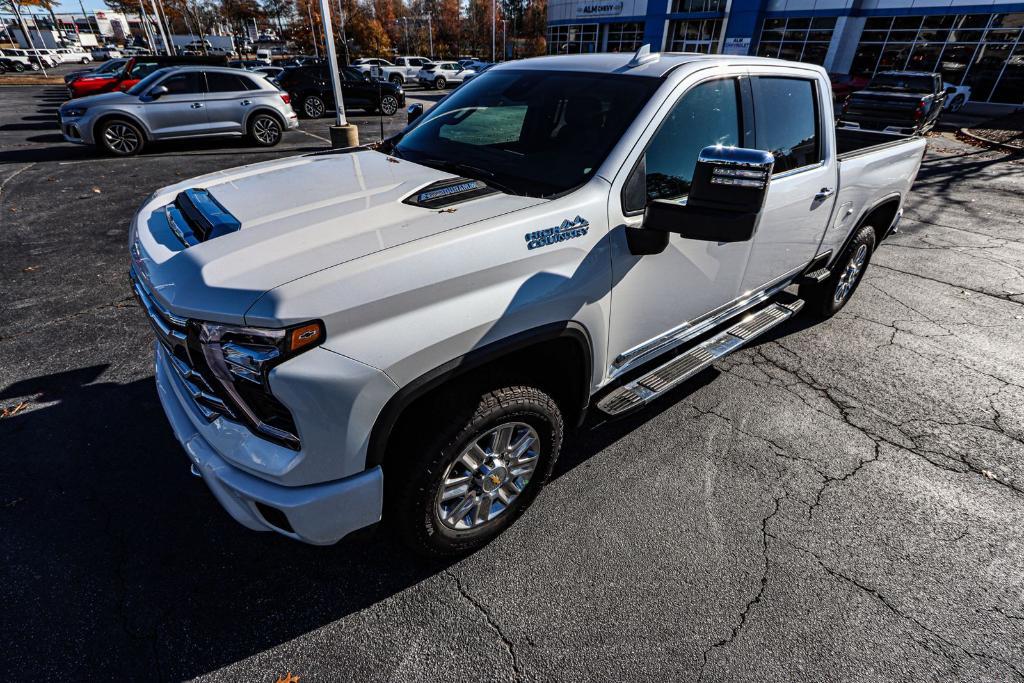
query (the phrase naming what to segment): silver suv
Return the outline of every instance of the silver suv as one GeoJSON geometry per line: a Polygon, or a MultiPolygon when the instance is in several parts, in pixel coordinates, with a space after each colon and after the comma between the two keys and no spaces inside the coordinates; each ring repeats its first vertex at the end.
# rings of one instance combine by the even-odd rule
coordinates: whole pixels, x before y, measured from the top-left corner
{"type": "Polygon", "coordinates": [[[290,104],[290,97],[264,78],[237,69],[189,66],[164,68],[155,71],[125,92],[112,92],[71,100],[61,106],[59,116],[62,133],[69,142],[94,145],[114,155],[126,156],[138,153],[148,141],[201,136],[249,136],[255,145],[270,147],[280,142],[284,131],[298,127],[297,116],[290,104]]]}

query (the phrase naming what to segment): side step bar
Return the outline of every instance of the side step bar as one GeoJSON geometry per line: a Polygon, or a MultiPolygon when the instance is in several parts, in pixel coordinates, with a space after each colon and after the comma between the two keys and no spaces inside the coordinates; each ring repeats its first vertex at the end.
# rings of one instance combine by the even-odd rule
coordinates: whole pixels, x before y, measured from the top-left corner
{"type": "Polygon", "coordinates": [[[715,361],[742,347],[748,342],[792,317],[802,309],[804,301],[795,297],[785,303],[776,302],[746,316],[726,330],[703,342],[634,380],[614,390],[599,401],[596,407],[610,416],[617,416],[646,404],[708,367],[715,361]]]}

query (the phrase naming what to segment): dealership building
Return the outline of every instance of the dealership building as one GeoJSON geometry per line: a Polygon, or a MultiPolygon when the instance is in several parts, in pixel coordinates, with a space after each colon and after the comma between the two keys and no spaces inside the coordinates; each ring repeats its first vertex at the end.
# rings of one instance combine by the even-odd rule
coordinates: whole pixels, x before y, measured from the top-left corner
{"type": "Polygon", "coordinates": [[[647,43],[653,50],[758,55],[822,64],[830,73],[869,76],[880,70],[940,71],[948,83],[971,86],[972,101],[1024,105],[1024,2],[978,2],[970,0],[548,0],[548,49],[549,53],[630,52],[647,43]]]}

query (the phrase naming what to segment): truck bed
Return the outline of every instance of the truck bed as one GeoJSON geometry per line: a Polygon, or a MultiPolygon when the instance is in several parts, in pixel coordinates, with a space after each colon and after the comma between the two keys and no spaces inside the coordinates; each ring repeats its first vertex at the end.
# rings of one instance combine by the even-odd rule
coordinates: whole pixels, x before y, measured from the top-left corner
{"type": "Polygon", "coordinates": [[[901,144],[917,138],[913,136],[854,128],[836,128],[837,152],[840,161],[871,152],[880,149],[901,144]]]}

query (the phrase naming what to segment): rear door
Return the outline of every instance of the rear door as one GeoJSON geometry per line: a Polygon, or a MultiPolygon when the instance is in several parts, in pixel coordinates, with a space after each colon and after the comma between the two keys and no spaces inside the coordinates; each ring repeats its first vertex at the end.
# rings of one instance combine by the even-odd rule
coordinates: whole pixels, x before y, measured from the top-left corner
{"type": "Polygon", "coordinates": [[[838,175],[834,138],[831,132],[831,102],[829,90],[814,71],[773,67],[772,73],[751,76],[755,122],[755,148],[774,153],[776,161],[761,219],[755,233],[751,253],[743,279],[741,290],[755,292],[801,269],[815,256],[833,207],[838,175]]]}
{"type": "Polygon", "coordinates": [[[249,76],[213,70],[204,72],[207,84],[206,107],[210,133],[243,133],[247,115],[254,102],[253,91],[259,89],[249,76]]]}
{"type": "Polygon", "coordinates": [[[190,135],[203,132],[207,125],[204,89],[200,72],[196,71],[189,71],[170,74],[153,87],[166,86],[169,92],[144,104],[143,111],[151,133],[156,137],[173,137],[181,135],[190,135]]]}

